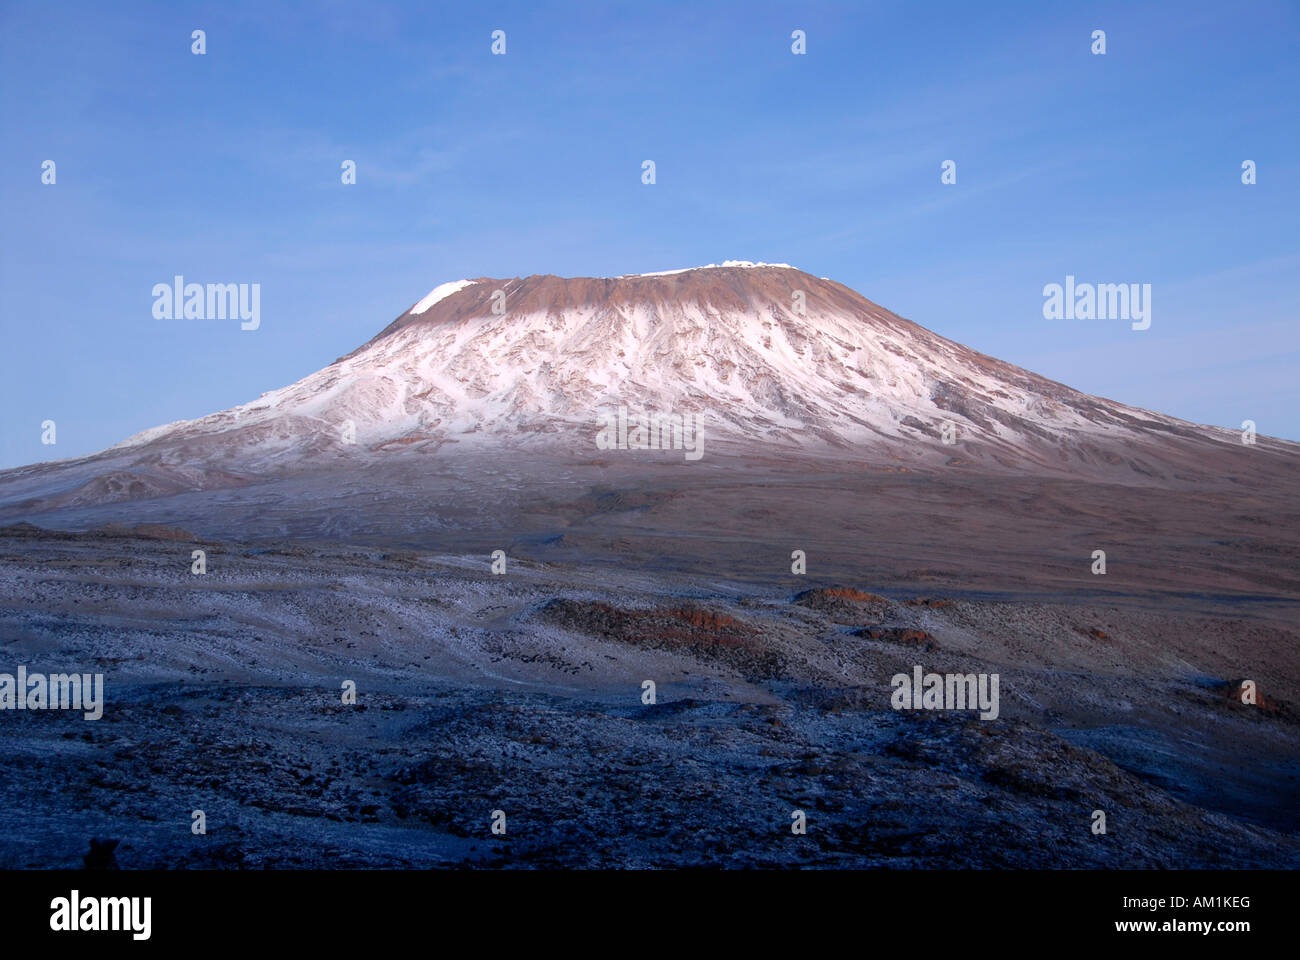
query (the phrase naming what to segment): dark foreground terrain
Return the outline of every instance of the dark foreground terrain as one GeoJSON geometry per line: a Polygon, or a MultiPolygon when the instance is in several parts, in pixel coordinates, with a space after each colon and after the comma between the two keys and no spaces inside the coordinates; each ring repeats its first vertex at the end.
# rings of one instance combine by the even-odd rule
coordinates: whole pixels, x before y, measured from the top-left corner
{"type": "MultiPolygon", "coordinates": [[[[19,526],[0,533],[0,668],[104,673],[107,704],[98,722],[71,711],[0,711],[0,867],[80,867],[91,837],[120,840],[115,861],[124,868],[481,866],[1166,867],[1300,866],[1300,743],[1297,609],[1285,565],[1269,573],[1265,539],[1260,569],[1239,565],[1216,590],[1172,590],[1168,562],[1139,590],[1134,577],[1059,585],[1050,561],[1036,591],[1001,592],[917,569],[869,580],[865,575],[737,577],[740,560],[665,573],[632,558],[651,549],[630,530],[622,563],[548,554],[543,538],[507,541],[508,571],[493,576],[487,548],[475,553],[284,541],[219,542],[167,527],[72,534],[19,526]],[[890,709],[891,676],[920,664],[926,671],[1000,674],[1000,717],[890,709]],[[1262,695],[1256,706],[1239,703],[1240,680],[1254,679],[1262,695]],[[207,550],[207,574],[191,574],[191,550],[207,550]],[[807,835],[791,834],[792,811],[805,813],[807,835]],[[642,703],[643,681],[657,684],[657,703],[642,703]],[[356,683],[356,705],[341,702],[344,682],[356,683]],[[191,832],[193,811],[204,811],[206,834],[191,832]],[[494,810],[505,813],[506,834],[492,834],[494,810]],[[1106,813],[1106,834],[1092,833],[1096,810],[1106,813]],[[1283,580],[1251,592],[1241,581],[1283,580]]],[[[1216,564],[1192,547],[1187,579],[1207,583],[1216,564]]],[[[644,517],[645,503],[617,507],[644,517]]],[[[718,554],[744,553],[739,540],[718,554]]]]}

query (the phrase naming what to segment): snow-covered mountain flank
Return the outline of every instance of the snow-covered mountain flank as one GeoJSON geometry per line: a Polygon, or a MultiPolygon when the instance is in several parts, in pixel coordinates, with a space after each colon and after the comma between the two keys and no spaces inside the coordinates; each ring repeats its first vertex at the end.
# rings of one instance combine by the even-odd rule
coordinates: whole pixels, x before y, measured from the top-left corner
{"type": "Polygon", "coordinates": [[[855,462],[890,469],[1048,473],[1126,483],[1187,480],[1198,474],[1296,467],[1298,445],[1262,437],[1247,464],[1237,432],[1200,426],[1085,394],[947,340],[879,306],[841,284],[784,265],[729,261],[700,268],[607,278],[480,278],[440,284],[364,345],[317,372],[229,411],[149,429],[93,457],[0,472],[0,506],[153,498],[195,489],[236,486],[273,474],[504,449],[608,457],[595,444],[602,421],[621,405],[636,414],[696,415],[709,454],[855,462]]]}
{"type": "Polygon", "coordinates": [[[435,450],[447,443],[546,441],[574,447],[591,446],[601,412],[623,405],[634,411],[699,414],[709,437],[806,448],[829,446],[910,459],[940,441],[946,423],[956,444],[1010,465],[1029,459],[1100,461],[1115,444],[1139,444],[1170,435],[1236,440],[1236,433],[1211,430],[1083,394],[935,335],[834,282],[782,266],[730,261],[721,266],[601,279],[540,276],[502,280],[484,278],[440,284],[366,345],[306,378],[228,411],[143,432],[122,446],[166,445],[200,456],[206,446],[219,445],[232,462],[327,452],[352,428],[363,451],[435,450]]]}

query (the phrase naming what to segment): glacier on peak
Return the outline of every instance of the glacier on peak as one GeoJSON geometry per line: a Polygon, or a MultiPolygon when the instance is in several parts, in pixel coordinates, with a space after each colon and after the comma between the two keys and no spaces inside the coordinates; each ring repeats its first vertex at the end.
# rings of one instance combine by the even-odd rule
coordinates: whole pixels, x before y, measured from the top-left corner
{"type": "Polygon", "coordinates": [[[409,314],[421,314],[440,301],[466,287],[473,285],[476,281],[465,279],[455,281],[450,281],[437,286],[409,310],[409,314]]]}
{"type": "Polygon", "coordinates": [[[798,269],[787,263],[778,263],[756,262],[741,260],[728,260],[720,264],[712,263],[695,267],[644,273],[619,275],[613,279],[622,279],[634,277],[648,277],[674,275],[688,272],[699,269],[713,269],[733,267],[748,268],[768,267],[788,269],[798,269]]]}

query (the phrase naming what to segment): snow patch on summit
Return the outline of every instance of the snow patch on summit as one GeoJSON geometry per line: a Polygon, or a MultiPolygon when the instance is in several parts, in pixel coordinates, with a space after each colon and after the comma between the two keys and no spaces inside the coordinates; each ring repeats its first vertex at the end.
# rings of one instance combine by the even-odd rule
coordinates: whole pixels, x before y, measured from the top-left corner
{"type": "Polygon", "coordinates": [[[777,263],[755,262],[740,260],[726,260],[722,265],[711,263],[703,266],[637,274],[621,275],[613,279],[621,279],[633,277],[644,277],[665,276],[686,273],[693,270],[727,268],[732,267],[747,268],[768,267],[790,269],[798,269],[787,263],[777,263]]]}
{"type": "Polygon", "coordinates": [[[436,287],[409,310],[409,314],[421,314],[440,301],[464,288],[474,284],[473,280],[464,279],[457,281],[446,282],[436,287]]]}

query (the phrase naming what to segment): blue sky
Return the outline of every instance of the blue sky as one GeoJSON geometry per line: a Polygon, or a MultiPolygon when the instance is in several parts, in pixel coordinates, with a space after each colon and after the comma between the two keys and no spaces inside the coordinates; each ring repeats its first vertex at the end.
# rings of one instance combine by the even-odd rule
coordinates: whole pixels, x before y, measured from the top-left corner
{"type": "Polygon", "coordinates": [[[1234,427],[1253,418],[1260,432],[1300,440],[1300,5],[1293,3],[487,3],[0,3],[0,255],[5,353],[0,467],[91,453],[146,427],[224,409],[297,379],[363,343],[438,283],[468,276],[617,275],[740,259],[782,261],[836,280],[939,333],[1083,390],[1201,422],[1234,427]],[[1044,320],[1042,288],[1070,274],[1082,281],[1152,284],[1152,328],[1135,333],[1124,320],[1044,320]],[[151,288],[179,274],[195,282],[261,283],[261,329],[241,332],[237,321],[154,319],[151,288]],[[1092,30],[1107,31],[1107,55],[1090,54],[1092,30]],[[340,184],[340,163],[357,162],[357,185],[340,184]],[[807,55],[791,54],[792,30],[807,31],[807,55]],[[507,55],[489,53],[494,29],[506,30],[507,55]],[[191,54],[191,30],[206,30],[206,55],[191,54]],[[43,420],[57,422],[57,445],[40,444],[43,420]],[[57,162],[57,184],[41,184],[41,162],[57,162]],[[1245,159],[1257,162],[1257,185],[1240,183],[1245,159]],[[941,163],[957,163],[957,184],[940,184],[941,163]],[[644,159],[657,162],[657,184],[641,184],[644,159]]]}

